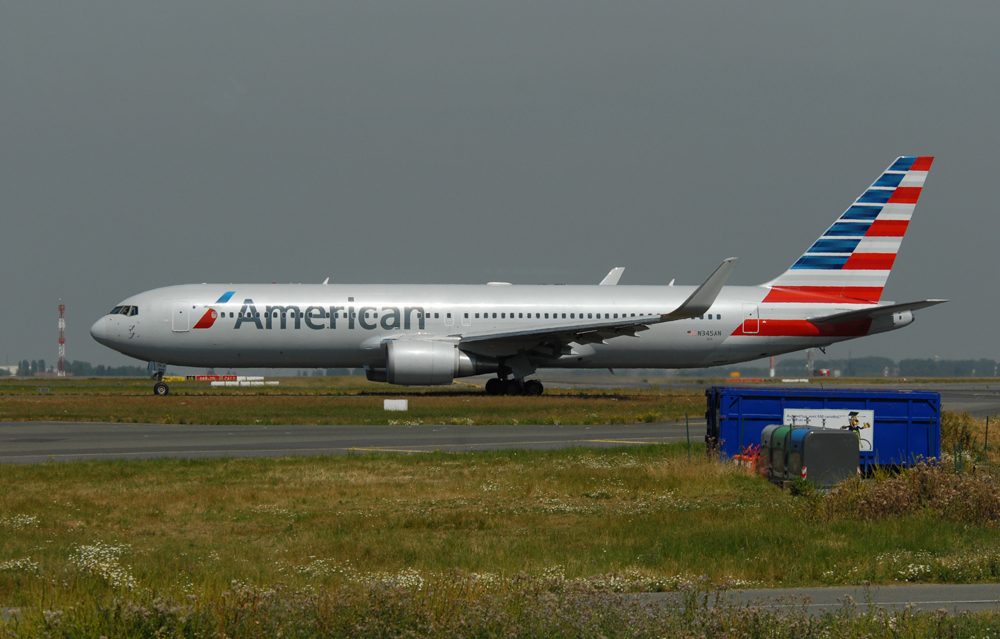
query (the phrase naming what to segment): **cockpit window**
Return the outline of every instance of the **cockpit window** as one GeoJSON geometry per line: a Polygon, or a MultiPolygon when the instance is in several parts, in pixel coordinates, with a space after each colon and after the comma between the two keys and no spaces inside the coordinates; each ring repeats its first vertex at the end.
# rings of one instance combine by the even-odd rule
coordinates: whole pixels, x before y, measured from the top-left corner
{"type": "Polygon", "coordinates": [[[138,307],[136,306],[132,306],[129,315],[134,316],[138,315],[138,307]]]}
{"type": "Polygon", "coordinates": [[[119,314],[123,307],[121,306],[117,306],[109,313],[113,315],[115,314],[119,314]]]}

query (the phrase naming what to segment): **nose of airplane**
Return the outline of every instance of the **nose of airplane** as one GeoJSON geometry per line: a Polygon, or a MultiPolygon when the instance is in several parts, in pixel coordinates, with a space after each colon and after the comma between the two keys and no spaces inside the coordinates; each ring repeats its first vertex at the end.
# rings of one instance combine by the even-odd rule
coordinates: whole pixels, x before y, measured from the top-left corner
{"type": "Polygon", "coordinates": [[[100,343],[104,344],[106,340],[106,326],[107,320],[103,317],[94,323],[90,331],[93,338],[100,343]]]}

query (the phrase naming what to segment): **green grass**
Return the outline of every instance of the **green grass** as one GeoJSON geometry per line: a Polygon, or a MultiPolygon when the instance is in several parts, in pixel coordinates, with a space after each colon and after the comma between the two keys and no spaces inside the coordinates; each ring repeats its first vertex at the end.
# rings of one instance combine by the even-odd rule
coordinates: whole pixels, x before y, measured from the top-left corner
{"type": "MultiPolygon", "coordinates": [[[[384,636],[424,627],[418,636],[461,636],[475,626],[479,635],[542,636],[587,636],[597,609],[605,636],[688,636],[706,624],[735,630],[766,623],[754,636],[798,636],[788,629],[809,620],[693,605],[671,611],[636,608],[637,602],[611,593],[699,588],[711,583],[758,587],[938,581],[973,582],[1000,579],[1000,551],[994,526],[947,520],[924,508],[906,516],[869,520],[823,515],[823,496],[795,497],[737,467],[708,461],[699,445],[691,462],[682,444],[607,450],[513,451],[449,454],[177,460],[103,461],[0,466],[0,608],[17,607],[22,615],[6,626],[24,636],[151,636],[162,627],[168,636],[273,636],[278,631],[312,637],[345,634],[384,636]]],[[[814,630],[836,628],[835,636],[893,636],[885,619],[842,617],[816,623],[814,630]]],[[[895,620],[911,636],[934,636],[936,616],[895,620]]],[[[996,616],[962,617],[963,627],[981,632],[996,616]]]]}
{"type": "Polygon", "coordinates": [[[579,390],[551,389],[542,397],[493,397],[484,395],[478,387],[463,385],[435,388],[403,389],[352,377],[336,378],[291,378],[278,387],[218,388],[195,382],[174,383],[168,397],[153,397],[149,380],[90,380],[40,383],[34,380],[0,380],[0,421],[88,421],[141,423],[218,424],[348,424],[428,423],[439,424],[616,424],[681,419],[687,414],[698,415],[704,412],[704,395],[697,391],[579,390]],[[388,397],[409,399],[409,410],[404,413],[384,412],[383,400],[388,397]]]}
{"type": "MultiPolygon", "coordinates": [[[[355,574],[415,570],[430,573],[455,569],[508,576],[522,570],[535,575],[558,566],[568,579],[623,573],[655,590],[694,575],[763,586],[894,581],[901,555],[952,560],[997,552],[996,530],[919,514],[901,519],[816,521],[807,500],[788,495],[755,476],[698,458],[689,464],[683,446],[667,445],[599,452],[580,450],[291,458],[82,462],[0,466],[0,563],[31,558],[42,575],[65,575],[75,548],[99,543],[130,546],[122,560],[140,585],[175,592],[187,583],[217,593],[235,579],[255,583],[338,584],[343,570],[355,574]]],[[[0,601],[18,605],[36,589],[32,570],[0,569],[0,601]]],[[[994,569],[977,564],[958,580],[995,579],[994,569]]]]}

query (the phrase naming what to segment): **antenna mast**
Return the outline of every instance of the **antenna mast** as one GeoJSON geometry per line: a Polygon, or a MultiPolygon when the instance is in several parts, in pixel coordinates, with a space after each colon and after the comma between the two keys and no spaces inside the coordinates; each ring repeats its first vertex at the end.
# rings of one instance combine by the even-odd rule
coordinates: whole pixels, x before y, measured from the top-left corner
{"type": "Polygon", "coordinates": [[[65,308],[65,304],[59,303],[59,315],[58,326],[59,330],[58,347],[57,377],[65,377],[66,373],[65,350],[65,320],[64,316],[65,308]]]}

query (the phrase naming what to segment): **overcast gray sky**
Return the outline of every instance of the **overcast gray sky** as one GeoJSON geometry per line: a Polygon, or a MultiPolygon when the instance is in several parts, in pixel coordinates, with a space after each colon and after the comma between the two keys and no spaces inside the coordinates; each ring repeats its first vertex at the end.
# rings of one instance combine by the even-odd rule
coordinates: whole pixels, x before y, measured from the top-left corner
{"type": "Polygon", "coordinates": [[[102,364],[132,361],[92,342],[88,327],[122,298],[156,286],[193,282],[333,282],[474,283],[596,283],[614,266],[628,267],[621,284],[699,283],[728,255],[742,257],[731,283],[758,284],[784,271],[898,154],[935,155],[935,162],[883,298],[900,301],[946,296],[951,304],[923,311],[908,329],[834,347],[830,356],[1000,357],[995,263],[1000,44],[1000,3],[604,2],[199,2],[5,2],[0,5],[0,236],[0,357],[56,360],[57,299],[67,303],[68,357],[102,364]]]}

